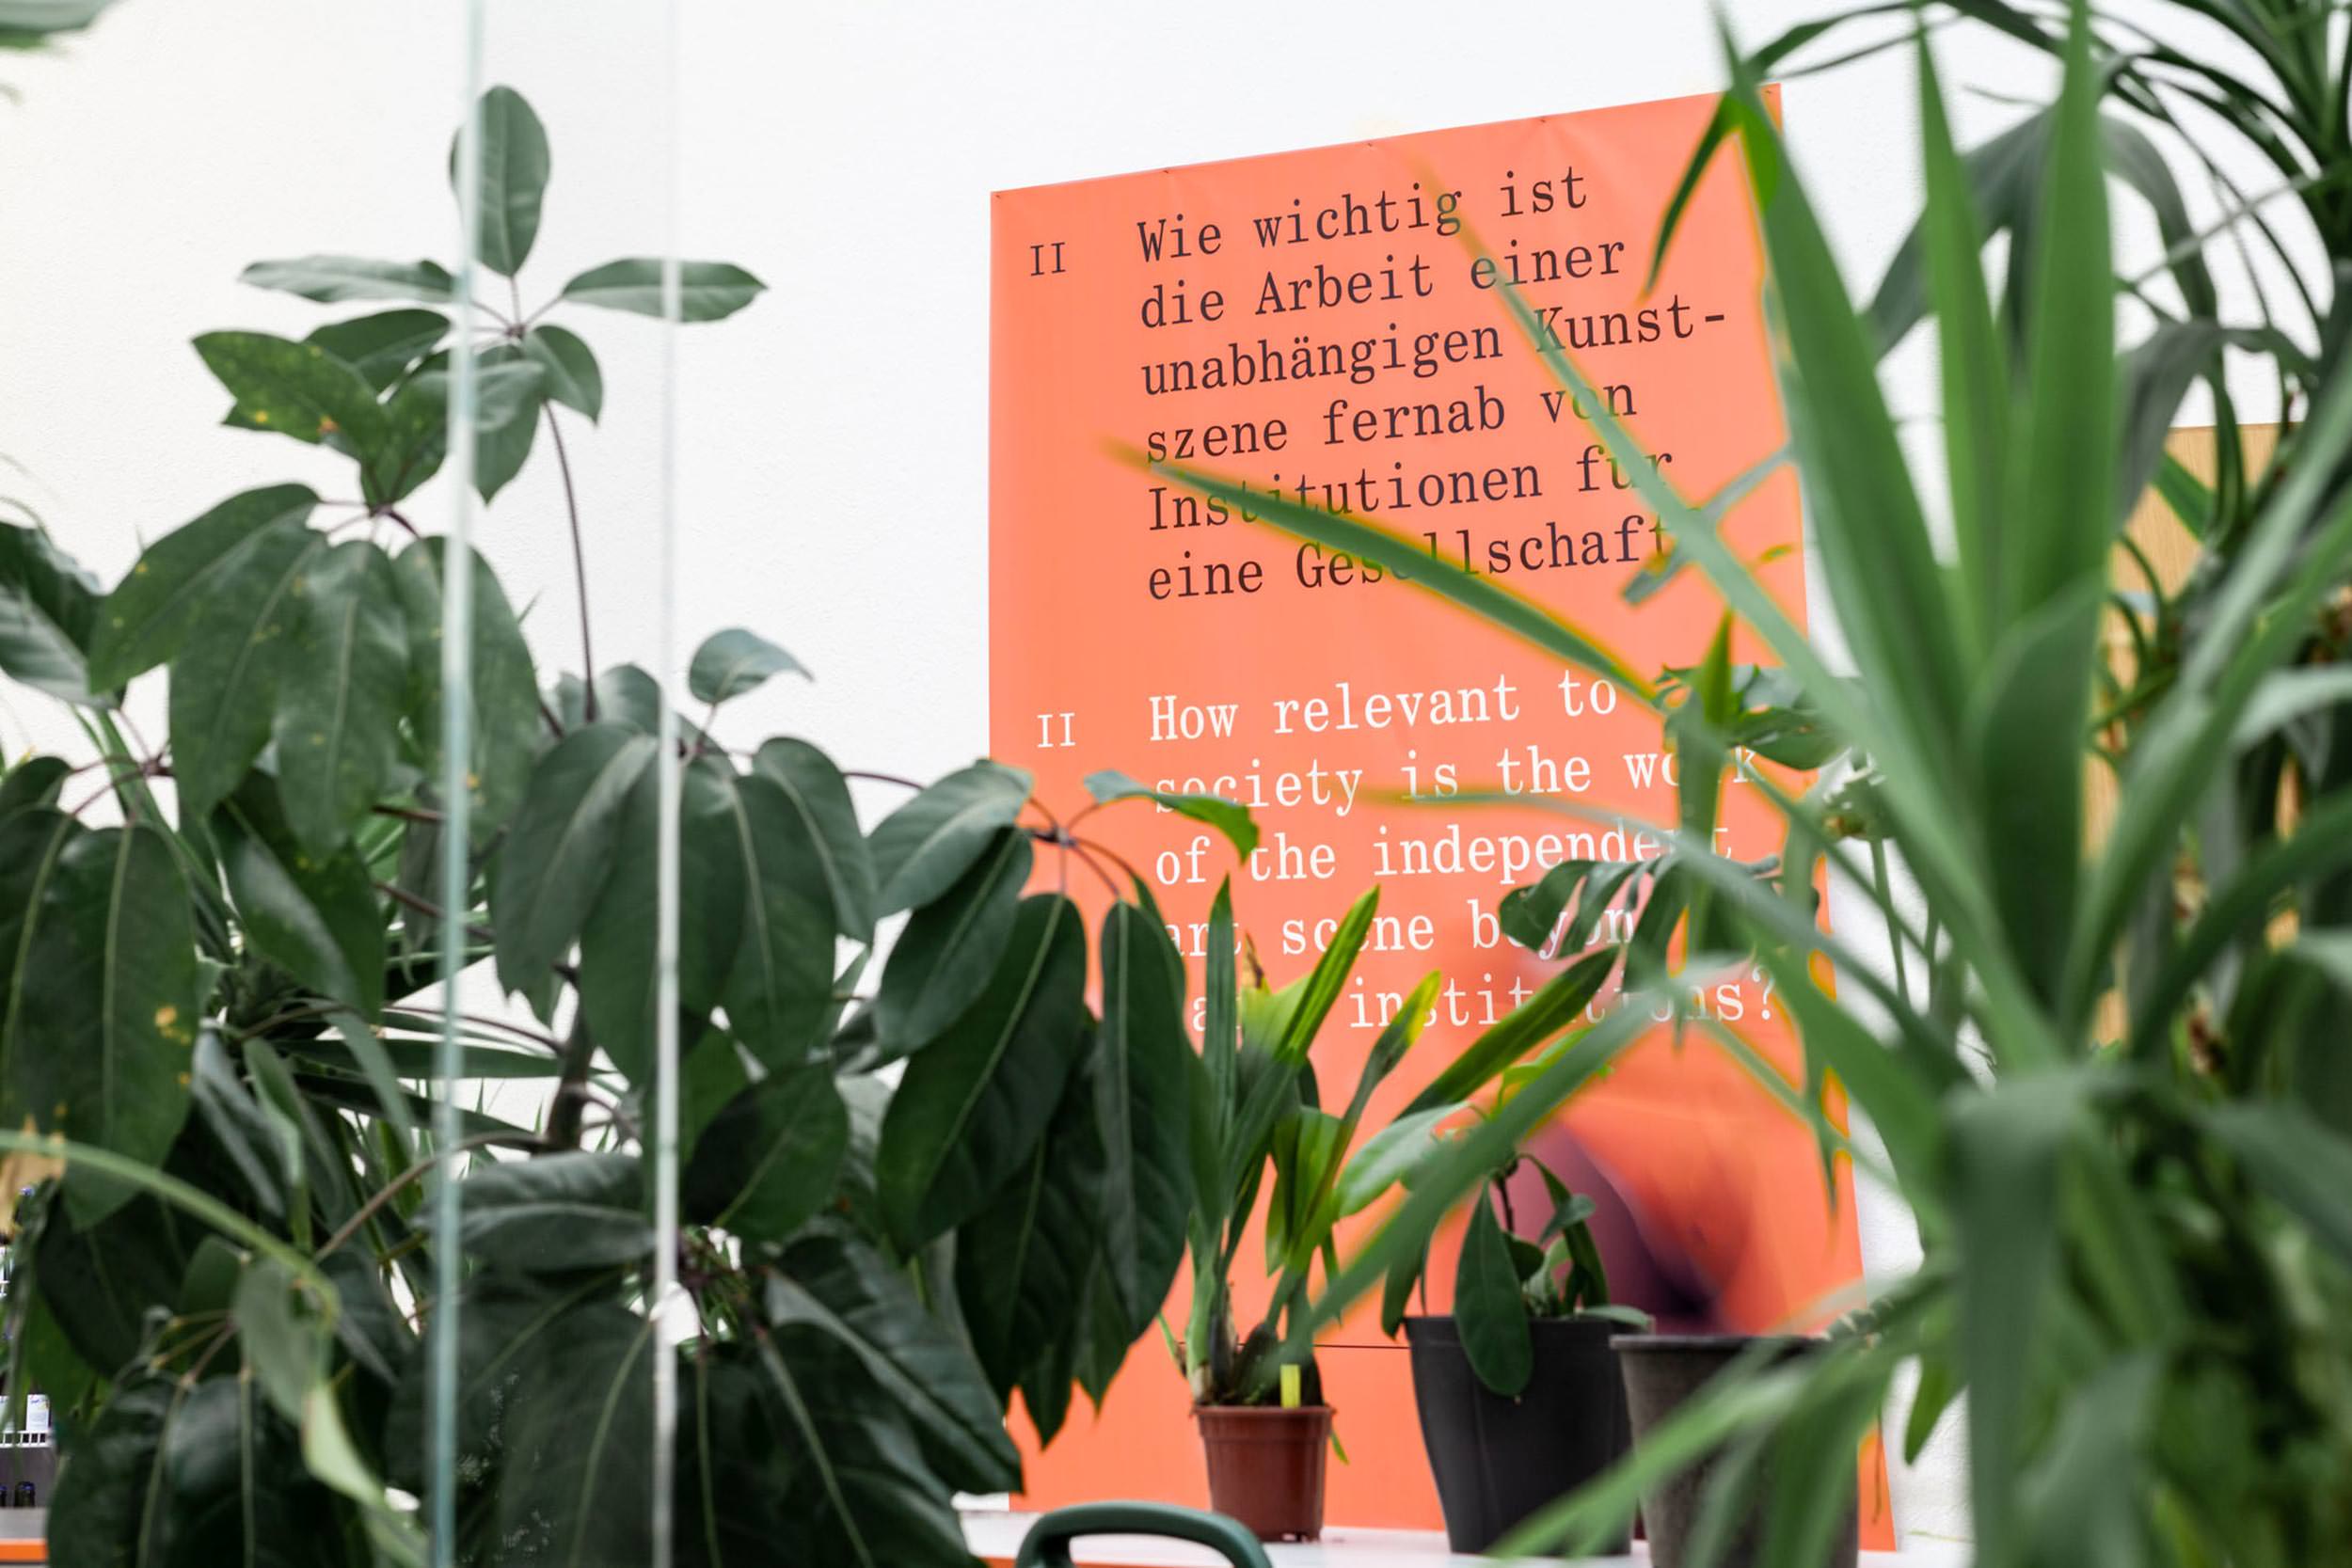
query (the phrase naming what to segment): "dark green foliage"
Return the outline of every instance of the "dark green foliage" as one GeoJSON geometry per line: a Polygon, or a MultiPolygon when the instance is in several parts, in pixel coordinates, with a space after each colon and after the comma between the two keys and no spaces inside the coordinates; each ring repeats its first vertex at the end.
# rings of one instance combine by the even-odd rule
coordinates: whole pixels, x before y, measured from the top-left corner
{"type": "MultiPolygon", "coordinates": [[[[1023,894],[1041,853],[1070,859],[1081,844],[1025,829],[1028,776],[983,760],[902,800],[867,832],[840,768],[805,740],[721,741],[765,681],[803,670],[773,641],[737,628],[706,641],[672,699],[709,709],[662,749],[663,687],[644,669],[541,671],[489,562],[457,559],[403,508],[446,459],[453,353],[476,356],[476,487],[488,499],[606,397],[597,356],[567,327],[476,304],[487,341],[452,348],[455,279],[443,265],[320,256],[254,265],[246,279],[323,303],[378,302],[297,340],[228,330],[197,341],[242,433],[295,439],[351,464],[341,505],[293,483],[246,491],[158,538],[106,594],[35,531],[0,530],[0,673],[89,715],[93,766],[33,757],[0,773],[0,1142],[21,1150],[60,1132],[72,1171],[25,1206],[8,1316],[11,1387],[32,1379],[61,1403],[67,1453],[52,1528],[59,1561],[163,1568],[240,1562],[353,1568],[421,1561],[421,1519],[388,1489],[453,1497],[456,1560],[628,1565],[650,1560],[654,1365],[679,1354],[675,1549],[681,1562],[964,1564],[950,1497],[1019,1483],[1003,1412],[1015,1387],[1040,1412],[1103,1390],[1172,1281],[1191,1201],[1182,974],[1158,916],[1121,903],[1104,924],[1103,1016],[1088,1005],[1088,934],[1073,904],[1023,894]],[[657,1244],[647,1149],[658,1107],[657,891],[662,789],[680,794],[680,1278],[698,1331],[680,1350],[647,1309],[657,1244]],[[440,942],[467,974],[454,1149],[432,1142],[440,942]],[[456,1325],[456,1468],[428,1468],[428,1326],[456,1325]],[[463,878],[443,883],[451,678],[467,683],[463,878]],[[168,687],[168,747],[148,755],[110,718],[118,692],[152,672],[168,687]],[[450,647],[450,571],[467,573],[470,639],[450,647]],[[877,963],[876,920],[911,914],[890,963],[877,963]],[[491,1086],[548,1097],[527,1117],[484,1101],[491,1086]],[[444,1233],[426,1194],[453,1181],[461,1217],[444,1233]],[[459,1295],[436,1299],[436,1265],[455,1258],[459,1295]],[[492,982],[544,1026],[481,1000],[492,982]],[[908,1058],[896,1090],[875,1069],[908,1058]]],[[[508,277],[529,272],[553,159],[530,105],[502,87],[483,101],[477,261],[508,277]]],[[[662,314],[661,266],[628,259],[577,277],[548,306],[662,314]]],[[[681,270],[685,321],[732,315],[761,291],[741,268],[692,261],[681,270]]]]}
{"type": "MultiPolygon", "coordinates": [[[[1797,1365],[1741,1365],[1651,1433],[1632,1460],[1497,1548],[1570,1550],[1622,1530],[1644,1487],[1719,1449],[1735,1474],[1772,1460],[1764,1496],[1716,1489],[1714,1527],[1760,1503],[1770,1568],[1814,1564],[1850,1495],[1856,1444],[1884,1418],[1914,1453],[1964,1401],[1977,1560],[1988,1564],[2322,1562],[2352,1554],[2352,1434],[2340,1414],[2352,1375],[2352,1105],[2343,1063],[2352,1004],[2342,928],[2352,908],[2345,594],[2352,579],[2352,44],[2323,0],[2057,8],[1962,0],[1940,7],[1856,6],[1729,58],[1733,83],[1665,219],[1659,261],[1703,170],[1718,152],[1744,162],[1759,206],[1782,398],[1820,573],[1858,674],[1831,670],[1718,528],[1752,477],[1709,499],[1679,495],[1517,296],[1503,301],[1674,543],[1780,668],[1769,675],[1730,664],[1726,641],[1652,685],[1470,576],[1411,562],[1417,586],[1646,698],[1682,759],[1681,810],[1648,866],[1565,865],[1504,905],[1505,930],[1575,961],[1600,914],[1647,879],[1625,984],[1741,1065],[1815,1132],[1828,1178],[1851,1162],[1902,1195],[1917,1219],[1924,1258],[1797,1365]],[[1865,311],[1849,292],[1759,87],[1847,45],[1875,19],[1875,42],[1916,56],[1927,208],[1865,311]],[[1928,37],[1942,28],[1991,27],[2061,64],[2058,100],[1972,153],[1956,149],[1928,37]],[[1723,1023],[1672,1004],[1731,964],[1769,974],[1804,1048],[1800,1085],[1723,1023]],[[1931,317],[1939,341],[1943,462],[1915,473],[1878,381],[1881,356],[1931,317]],[[1780,855],[1737,863],[1710,840],[1739,747],[1824,777],[1746,776],[1786,831],[1780,855]],[[2204,549],[2185,584],[2164,584],[2117,529],[2150,483],[2204,549]],[[2272,457],[2247,450],[2224,349],[2276,378],[2283,433],[2272,457]],[[2194,381],[2209,388],[2218,456],[2210,483],[2160,453],[2194,381]],[[1884,965],[1817,923],[1818,879],[1836,881],[1890,942],[1884,965]],[[2117,278],[2110,206],[2153,215],[2165,253],[2137,277],[2117,278]],[[2225,319],[2212,267],[2259,265],[2249,320],[2225,319]],[[2114,782],[2112,822],[2087,831],[2085,773],[2114,782]],[[2192,216],[2180,186],[2211,183],[2220,221],[2192,216]],[[1920,1390],[1907,1418],[1887,1396],[1914,1367],[1920,1390]],[[2279,183],[2243,190],[2230,172],[2251,159],[2279,183]],[[1838,1114],[1849,1104],[1878,1134],[1850,1140],[1838,1114]]],[[[1287,1337],[1294,1348],[1374,1288],[1393,1313],[1449,1197],[1487,1172],[1640,1027],[1637,1004],[1519,1079],[1497,1113],[1424,1167],[1406,1205],[1287,1337]]],[[[1259,515],[1282,531],[1379,562],[1410,546],[1369,523],[1273,500],[1259,515]]],[[[1464,1265],[1499,1327],[1517,1249],[1485,1219],[1464,1265]]],[[[1507,1383],[1514,1354],[1498,1331],[1481,1370],[1507,1383]]],[[[1223,477],[1193,474],[1204,494],[1236,496],[1223,477]]]]}

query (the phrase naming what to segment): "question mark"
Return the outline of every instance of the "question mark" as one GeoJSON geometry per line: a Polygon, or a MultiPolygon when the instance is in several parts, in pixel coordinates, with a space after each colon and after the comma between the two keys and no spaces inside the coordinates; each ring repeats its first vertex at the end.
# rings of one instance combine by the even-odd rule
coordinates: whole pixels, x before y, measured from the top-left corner
{"type": "Polygon", "coordinates": [[[1757,967],[1752,969],[1752,977],[1759,979],[1762,983],[1763,990],[1761,1008],[1761,1018],[1766,1021],[1772,1020],[1773,1016],[1771,1006],[1771,998],[1773,987],[1773,976],[1757,967]]]}

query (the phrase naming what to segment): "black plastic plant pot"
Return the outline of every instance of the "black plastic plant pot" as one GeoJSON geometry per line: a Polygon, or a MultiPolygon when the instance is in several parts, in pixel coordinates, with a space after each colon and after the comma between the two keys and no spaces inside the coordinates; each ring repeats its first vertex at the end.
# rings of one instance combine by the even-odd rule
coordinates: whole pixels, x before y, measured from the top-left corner
{"type": "MultiPolygon", "coordinates": [[[[1548,1319],[1530,1322],[1534,1359],[1527,1387],[1516,1398],[1496,1394],[1482,1383],[1469,1363],[1452,1316],[1407,1317],[1405,1321],[1422,1433],[1438,1492],[1451,1550],[1470,1554],[1483,1553],[1528,1515],[1592,1479],[1623,1455],[1629,1445],[1629,1409],[1611,1339],[1614,1325],[1601,1321],[1548,1319]]],[[[1629,1544],[1623,1536],[1599,1549],[1621,1554],[1629,1544]]]]}
{"type": "MultiPolygon", "coordinates": [[[[1619,1336],[1611,1340],[1619,1357],[1631,1418],[1634,1447],[1744,1352],[1772,1362],[1803,1357],[1818,1349],[1820,1341],[1801,1338],[1760,1338],[1742,1336],[1619,1336]]],[[[1653,1568],[1683,1568],[1686,1547],[1697,1525],[1721,1456],[1709,1458],[1644,1490],[1641,1510],[1653,1568]]],[[[1768,1451],[1753,1478],[1750,1511],[1717,1560],[1718,1568],[1749,1568],[1760,1560],[1765,1507],[1772,1486],[1772,1460],[1768,1451]]],[[[1858,1551],[1857,1519],[1851,1501],[1854,1477],[1851,1467],[1845,1476],[1849,1500],[1843,1530],[1822,1560],[1822,1568],[1856,1568],[1858,1551]]]]}

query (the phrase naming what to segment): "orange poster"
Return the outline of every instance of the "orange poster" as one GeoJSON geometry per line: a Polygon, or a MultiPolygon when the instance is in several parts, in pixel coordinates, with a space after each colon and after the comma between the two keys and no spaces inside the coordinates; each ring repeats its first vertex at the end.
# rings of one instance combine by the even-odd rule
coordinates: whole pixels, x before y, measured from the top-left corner
{"type": "MultiPolygon", "coordinates": [[[[991,752],[1036,773],[1044,800],[1083,804],[1086,773],[1115,767],[1158,787],[1222,793],[1253,808],[1265,840],[1246,865],[1197,822],[1135,806],[1089,821],[1150,881],[1199,978],[1199,928],[1220,877],[1233,875],[1235,912],[1278,984],[1303,974],[1355,895],[1382,883],[1381,923],[1316,1053],[1322,1083],[1349,1085],[1386,1014],[1433,967],[1447,976],[1432,1025],[1366,1120],[1380,1126],[1465,1042],[1558,971],[1500,933],[1498,901],[1562,858],[1637,859],[1658,847],[1546,809],[1447,804],[1453,796],[1496,789],[1673,822],[1673,764],[1653,714],[1605,682],[1545,657],[1418,591],[1189,495],[1160,466],[1200,466],[1387,525],[1588,626],[1645,673],[1697,662],[1722,610],[1694,571],[1636,605],[1622,592],[1661,544],[1655,520],[1529,347],[1501,293],[1515,286],[1686,496],[1706,497],[1784,445],[1762,310],[1763,261],[1748,186],[1728,155],[1702,182],[1667,265],[1646,293],[1652,236],[1714,101],[1692,98],[1000,193],[994,197],[991,509],[991,752]]],[[[1812,1136],[1719,1053],[1652,1038],[1540,1135],[1541,1153],[1601,1207],[1595,1226],[1619,1292],[1675,1331],[1820,1325],[1813,1308],[1860,1274],[1851,1189],[1831,1207],[1812,1136]]],[[[1037,1506],[1106,1495],[1204,1501],[1203,1466],[1181,1374],[1151,1337],[1136,1346],[1099,1416],[1082,1407],[1027,1474],[1037,1506]]],[[[1320,1357],[1348,1462],[1331,1465],[1327,1516],[1337,1525],[1437,1526],[1404,1349],[1380,1338],[1375,1303],[1336,1329],[1320,1357]]],[[[1784,471],[1730,512],[1724,531],[1792,615],[1804,616],[1797,485],[1784,471]]],[[[1798,1052],[1763,978],[1712,981],[1701,1001],[1794,1073],[1798,1052]]],[[[1778,851],[1771,812],[1736,781],[1725,788],[1724,847],[1746,859],[1778,851]]],[[[1871,1466],[1863,1497],[1864,1541],[1892,1543],[1883,1481],[1871,1466]]],[[[1440,1253],[1429,1306],[1442,1311],[1451,1271],[1440,1253]]],[[[1239,1308],[1260,1303],[1244,1248],[1239,1308]]]]}

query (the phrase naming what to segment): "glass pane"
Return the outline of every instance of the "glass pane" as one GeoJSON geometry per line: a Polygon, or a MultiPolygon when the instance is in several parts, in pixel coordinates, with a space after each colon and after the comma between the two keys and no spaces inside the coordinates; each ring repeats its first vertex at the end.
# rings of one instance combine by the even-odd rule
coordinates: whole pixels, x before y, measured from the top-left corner
{"type": "MultiPolygon", "coordinates": [[[[693,1321],[679,1311],[675,1082],[679,1051],[677,824],[689,760],[678,743],[682,669],[673,640],[673,349],[678,293],[671,234],[675,126],[671,7],[621,7],[585,39],[570,19],[534,8],[494,9],[468,59],[474,146],[454,166],[474,214],[456,293],[471,374],[452,377],[452,502],[477,497],[482,611],[520,615],[539,678],[534,711],[513,716],[534,738],[505,755],[452,742],[446,754],[513,767],[517,794],[501,800],[475,768],[442,789],[472,791],[478,816],[463,875],[494,956],[479,962],[479,940],[448,930],[443,974],[458,972],[459,1008],[443,1016],[441,1144],[479,1145],[445,1166],[436,1235],[466,1238],[460,1249],[437,1246],[436,1370],[430,1519],[435,1561],[669,1562],[676,1343],[693,1321]],[[455,1058],[477,1028],[535,1033],[553,1076],[485,1083],[455,1058]],[[463,1125],[475,1107],[533,1134],[525,1147],[463,1125]]],[[[472,687],[478,722],[507,696],[477,663],[472,687]]]]}

